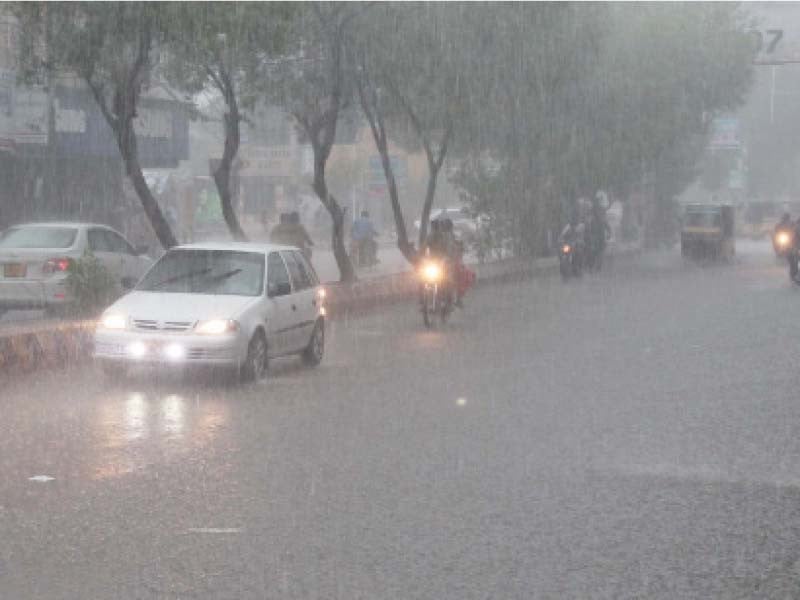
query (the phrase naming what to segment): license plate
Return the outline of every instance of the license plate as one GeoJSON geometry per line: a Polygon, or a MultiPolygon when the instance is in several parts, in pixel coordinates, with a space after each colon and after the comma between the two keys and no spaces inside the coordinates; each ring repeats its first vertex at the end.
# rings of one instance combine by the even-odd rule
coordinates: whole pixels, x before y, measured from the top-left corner
{"type": "Polygon", "coordinates": [[[12,263],[4,265],[4,277],[9,278],[20,278],[25,277],[26,273],[26,264],[22,263],[12,263]]]}

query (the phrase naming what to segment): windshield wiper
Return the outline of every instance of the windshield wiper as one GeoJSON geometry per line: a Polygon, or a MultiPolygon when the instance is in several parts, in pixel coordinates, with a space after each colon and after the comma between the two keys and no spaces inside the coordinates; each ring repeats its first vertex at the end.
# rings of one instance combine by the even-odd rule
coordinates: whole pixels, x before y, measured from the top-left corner
{"type": "Polygon", "coordinates": [[[211,268],[206,268],[196,271],[194,271],[175,276],[162,281],[148,287],[145,291],[153,290],[161,287],[161,286],[176,282],[185,279],[196,276],[204,275],[211,271],[211,268]]]}
{"type": "MultiPolygon", "coordinates": [[[[215,285],[233,276],[242,272],[242,268],[238,268],[221,274],[219,274],[209,278],[209,283],[215,285]]],[[[208,285],[202,288],[204,290],[208,289],[208,285]]]]}

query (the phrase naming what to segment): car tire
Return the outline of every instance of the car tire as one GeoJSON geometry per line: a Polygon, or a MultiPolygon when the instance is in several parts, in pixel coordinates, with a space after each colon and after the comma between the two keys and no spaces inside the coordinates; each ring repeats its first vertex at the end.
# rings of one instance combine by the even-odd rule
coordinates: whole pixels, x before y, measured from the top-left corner
{"type": "Polygon", "coordinates": [[[310,340],[308,345],[301,355],[304,363],[308,366],[313,367],[319,365],[323,359],[324,353],[325,336],[324,321],[320,318],[316,323],[312,332],[310,340]]]}
{"type": "Polygon", "coordinates": [[[248,345],[247,356],[244,363],[240,366],[239,377],[240,381],[245,382],[257,381],[265,377],[268,369],[267,343],[263,331],[258,330],[251,339],[248,345]]]}

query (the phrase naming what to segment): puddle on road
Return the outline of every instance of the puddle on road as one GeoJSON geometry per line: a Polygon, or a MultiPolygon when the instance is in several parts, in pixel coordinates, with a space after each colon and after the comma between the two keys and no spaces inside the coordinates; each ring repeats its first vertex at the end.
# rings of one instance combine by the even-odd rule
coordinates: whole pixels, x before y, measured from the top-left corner
{"type": "Polygon", "coordinates": [[[174,393],[153,393],[131,392],[109,398],[95,411],[91,426],[97,444],[92,450],[88,468],[90,478],[95,480],[116,477],[139,470],[154,462],[182,455],[212,442],[227,424],[230,417],[229,408],[225,403],[199,400],[189,401],[182,395],[174,393]]]}

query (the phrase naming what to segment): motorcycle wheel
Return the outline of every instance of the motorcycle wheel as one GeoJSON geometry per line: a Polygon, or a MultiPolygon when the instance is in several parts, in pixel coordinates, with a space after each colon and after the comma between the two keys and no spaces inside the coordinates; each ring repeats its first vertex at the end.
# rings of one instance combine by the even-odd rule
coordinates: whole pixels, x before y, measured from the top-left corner
{"type": "Polygon", "coordinates": [[[567,260],[561,259],[559,267],[561,277],[565,282],[569,278],[570,274],[570,269],[569,264],[567,260]]]}
{"type": "Polygon", "coordinates": [[[423,290],[421,306],[424,324],[428,328],[432,328],[434,324],[434,319],[436,312],[437,292],[436,287],[431,288],[426,288],[423,290]]]}
{"type": "Polygon", "coordinates": [[[448,294],[448,297],[440,302],[441,305],[439,311],[439,315],[442,326],[445,324],[450,313],[453,305],[451,294],[448,294]]]}

